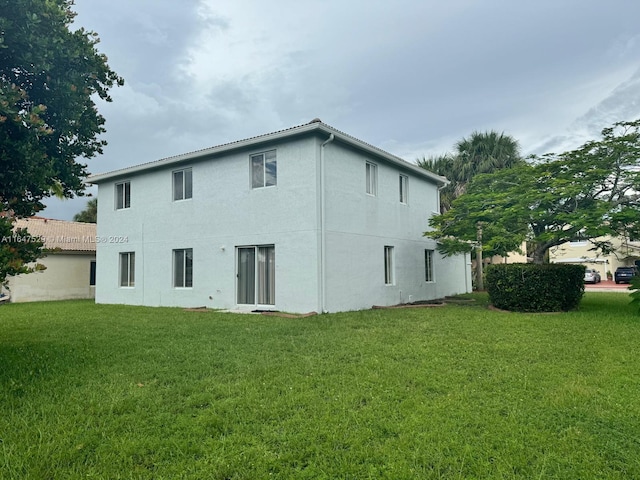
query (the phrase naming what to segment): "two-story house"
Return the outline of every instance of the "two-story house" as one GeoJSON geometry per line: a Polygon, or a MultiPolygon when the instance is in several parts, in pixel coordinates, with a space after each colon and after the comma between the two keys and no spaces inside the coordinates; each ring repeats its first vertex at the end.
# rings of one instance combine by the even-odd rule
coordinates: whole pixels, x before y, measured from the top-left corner
{"type": "Polygon", "coordinates": [[[469,256],[443,258],[437,251],[435,242],[423,236],[430,216],[439,209],[439,190],[447,180],[316,120],[293,128],[90,177],[89,181],[99,186],[96,302],[160,306],[206,307],[225,309],[336,312],[427,300],[470,291],[471,287],[469,256]]]}

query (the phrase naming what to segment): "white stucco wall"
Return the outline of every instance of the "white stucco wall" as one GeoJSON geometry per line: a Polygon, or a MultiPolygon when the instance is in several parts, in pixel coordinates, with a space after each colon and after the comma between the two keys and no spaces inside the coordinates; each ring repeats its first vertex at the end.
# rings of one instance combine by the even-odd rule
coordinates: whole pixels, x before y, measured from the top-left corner
{"type": "Polygon", "coordinates": [[[379,160],[372,159],[352,149],[347,149],[330,143],[325,150],[327,206],[327,289],[326,310],[337,311],[369,308],[374,305],[386,306],[422,300],[429,300],[468,291],[471,284],[465,278],[467,267],[464,257],[444,259],[436,252],[436,242],[423,236],[428,227],[428,218],[439,209],[437,185],[407,169],[403,170],[379,160]],[[394,247],[394,282],[390,286],[385,284],[384,246],[394,247]],[[366,193],[366,161],[377,165],[377,194],[373,196],[366,193]],[[434,250],[434,281],[426,282],[425,249],[434,250]],[[399,174],[408,176],[408,200],[406,204],[400,202],[399,189],[399,174]]]}
{"type": "Polygon", "coordinates": [[[219,155],[214,159],[202,160],[107,181],[99,185],[98,238],[103,240],[98,245],[97,302],[236,309],[236,246],[275,245],[276,299],[273,309],[295,312],[352,310],[439,297],[467,291],[471,284],[465,277],[468,267],[465,258],[443,259],[435,253],[435,282],[425,282],[424,248],[436,249],[434,242],[423,237],[428,217],[438,207],[437,186],[408,170],[401,173],[409,176],[409,201],[407,206],[399,203],[398,169],[378,159],[378,197],[365,194],[365,155],[336,141],[324,147],[325,175],[325,246],[326,286],[323,297],[321,250],[321,144],[327,137],[309,136],[283,139],[246,150],[219,155]],[[271,149],[277,150],[277,186],[258,189],[250,187],[250,155],[271,149]],[[193,288],[177,289],[172,286],[172,249],[193,248],[194,262],[193,288]],[[191,166],[193,173],[193,199],[176,202],[172,201],[172,171],[191,166]],[[133,288],[119,287],[119,256],[120,252],[136,252],[136,282],[133,288]],[[114,210],[114,184],[124,180],[131,181],[131,205],[130,209],[114,210]],[[384,245],[394,245],[396,284],[384,285],[384,245]]]}
{"type": "Polygon", "coordinates": [[[46,270],[16,276],[9,279],[9,287],[12,302],[22,302],[93,298],[95,294],[95,287],[90,286],[90,267],[91,261],[95,261],[95,255],[88,254],[55,253],[38,260],[38,262],[46,266],[46,270]]]}
{"type": "Polygon", "coordinates": [[[114,210],[114,182],[99,185],[99,209],[98,238],[126,238],[126,243],[102,243],[98,245],[98,289],[96,300],[101,303],[121,303],[174,306],[203,306],[228,309],[236,307],[236,246],[274,245],[276,254],[276,309],[288,311],[313,311],[316,305],[317,279],[317,240],[315,180],[316,139],[309,138],[230,154],[222,158],[182,165],[193,169],[193,199],[176,202],[172,200],[171,173],[177,168],[155,171],[125,179],[131,181],[131,209],[114,210]],[[277,151],[277,186],[251,190],[249,155],[276,147],[277,151]],[[172,288],[172,249],[193,248],[194,260],[193,288],[187,289],[172,288]],[[118,253],[132,251],[136,253],[136,284],[134,288],[118,287],[118,253]]]}

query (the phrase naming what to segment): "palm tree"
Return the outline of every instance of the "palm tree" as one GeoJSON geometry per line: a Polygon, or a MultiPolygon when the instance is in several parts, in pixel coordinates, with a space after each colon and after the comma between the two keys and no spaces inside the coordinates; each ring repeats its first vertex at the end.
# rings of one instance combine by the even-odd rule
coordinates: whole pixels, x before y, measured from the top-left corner
{"type": "Polygon", "coordinates": [[[97,197],[88,201],[85,210],[82,211],[74,215],[73,220],[77,222],[90,223],[97,223],[97,197]]]}
{"type": "Polygon", "coordinates": [[[474,131],[470,137],[461,139],[455,146],[457,153],[454,168],[456,172],[456,181],[466,184],[477,174],[493,172],[500,169],[509,168],[521,162],[518,142],[511,136],[491,130],[483,133],[474,131]]]}
{"type": "Polygon", "coordinates": [[[468,184],[475,175],[493,172],[500,169],[512,167],[524,161],[521,157],[518,142],[511,136],[491,130],[483,133],[475,131],[467,138],[463,138],[455,144],[455,153],[437,156],[425,157],[417,161],[418,165],[439,175],[445,176],[451,183],[441,191],[441,211],[446,212],[450,207],[453,200],[464,193],[468,184]]]}
{"type": "Polygon", "coordinates": [[[446,154],[436,156],[424,157],[417,161],[418,166],[432,172],[445,177],[452,182],[440,190],[440,207],[442,212],[447,211],[450,207],[453,200],[457,197],[456,192],[456,184],[452,181],[455,176],[454,170],[455,156],[449,153],[444,153],[446,154]]]}
{"type": "MultiPolygon", "coordinates": [[[[441,190],[440,201],[441,212],[443,213],[450,209],[452,203],[456,198],[465,193],[468,184],[476,175],[494,172],[498,170],[512,167],[525,161],[521,158],[518,142],[512,137],[492,130],[484,133],[475,131],[467,138],[463,138],[455,144],[455,154],[447,154],[436,157],[424,158],[417,161],[418,165],[448,178],[451,183],[441,190]]],[[[477,260],[482,258],[482,224],[478,223],[477,227],[478,237],[478,245],[476,249],[476,288],[483,289],[483,262],[477,260]]]]}

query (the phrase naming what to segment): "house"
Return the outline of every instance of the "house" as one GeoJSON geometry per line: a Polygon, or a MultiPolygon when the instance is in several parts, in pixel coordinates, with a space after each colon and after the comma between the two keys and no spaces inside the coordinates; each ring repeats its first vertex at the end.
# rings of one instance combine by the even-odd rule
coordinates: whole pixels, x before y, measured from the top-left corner
{"type": "Polygon", "coordinates": [[[439,209],[439,190],[447,180],[342,132],[316,119],[308,124],[90,177],[88,181],[98,185],[98,245],[97,302],[157,306],[205,307],[236,310],[276,310],[294,312],[331,312],[362,309],[432,299],[467,292],[471,289],[469,256],[445,257],[438,255],[435,242],[423,236],[430,216],[439,209]]]}
{"type": "Polygon", "coordinates": [[[24,219],[17,219],[13,228],[26,228],[30,235],[42,239],[47,252],[46,256],[37,261],[47,268],[27,274],[23,274],[8,278],[9,293],[12,302],[21,302],[72,299],[95,298],[96,248],[96,224],[65,221],[36,217],[24,219]]]}
{"type": "Polygon", "coordinates": [[[613,252],[605,255],[596,253],[593,249],[593,243],[587,240],[579,240],[566,243],[557,247],[551,248],[549,254],[551,263],[562,263],[583,264],[588,268],[598,270],[603,280],[610,274],[612,275],[618,267],[625,266],[631,266],[640,260],[640,242],[633,242],[623,238],[601,237],[593,240],[596,241],[610,241],[614,249],[613,252]]]}

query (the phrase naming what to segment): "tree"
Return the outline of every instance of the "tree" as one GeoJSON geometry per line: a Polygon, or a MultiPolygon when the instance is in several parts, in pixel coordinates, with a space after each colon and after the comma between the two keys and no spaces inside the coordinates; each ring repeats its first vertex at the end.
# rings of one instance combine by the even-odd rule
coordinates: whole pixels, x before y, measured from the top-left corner
{"type": "Polygon", "coordinates": [[[441,252],[451,254],[470,250],[476,239],[476,228],[479,223],[483,225],[484,251],[490,255],[505,255],[509,252],[518,250],[524,240],[531,242],[534,263],[542,263],[549,249],[578,238],[592,240],[594,250],[611,251],[611,242],[596,240],[602,236],[640,235],[640,202],[638,196],[640,189],[640,120],[630,122],[619,122],[603,130],[601,140],[588,142],[577,149],[557,155],[551,154],[531,158],[532,162],[474,177],[468,187],[467,193],[455,200],[450,210],[431,219],[430,226],[434,229],[424,234],[439,240],[441,252]]]}
{"type": "Polygon", "coordinates": [[[445,212],[450,208],[453,201],[461,194],[460,187],[456,179],[454,164],[456,158],[454,154],[446,153],[445,154],[427,157],[417,160],[418,166],[436,174],[446,177],[450,183],[440,190],[440,211],[445,212]]]}
{"type": "Polygon", "coordinates": [[[82,211],[74,215],[73,220],[77,222],[92,223],[97,223],[97,199],[95,198],[88,201],[85,209],[82,211]]]}
{"type": "Polygon", "coordinates": [[[491,130],[483,133],[475,131],[469,136],[458,141],[455,146],[455,153],[429,157],[418,161],[418,165],[439,175],[445,176],[451,183],[441,191],[441,211],[445,212],[450,208],[453,201],[465,192],[468,184],[477,174],[490,173],[503,168],[509,168],[523,162],[520,153],[518,142],[511,136],[491,130]]]}
{"type": "MultiPolygon", "coordinates": [[[[462,139],[455,144],[456,154],[447,154],[418,161],[418,165],[445,177],[450,180],[450,184],[440,190],[440,211],[445,212],[450,209],[454,200],[465,193],[468,184],[476,175],[490,173],[500,169],[509,168],[523,163],[520,153],[518,142],[511,136],[491,130],[484,133],[474,131],[470,137],[462,139]]],[[[480,222],[475,225],[476,236],[475,247],[477,288],[483,290],[483,248],[482,241],[484,225],[480,222]]]]}
{"type": "Polygon", "coordinates": [[[42,256],[43,243],[41,239],[32,236],[24,229],[12,229],[12,223],[6,222],[0,222],[0,280],[0,286],[5,286],[5,280],[7,276],[29,273],[33,271],[43,269],[42,265],[29,266],[28,262],[34,262],[42,256]]]}
{"type": "MultiPolygon", "coordinates": [[[[84,191],[83,179],[87,174],[86,165],[75,161],[79,158],[90,158],[101,153],[106,142],[98,137],[104,130],[104,118],[98,113],[94,98],[111,101],[107,91],[115,85],[123,85],[123,80],[109,68],[106,57],[97,51],[96,46],[99,40],[96,34],[81,28],[73,31],[69,29],[76,14],[71,10],[73,0],[0,0],[0,223],[3,231],[12,226],[14,218],[30,216],[44,208],[42,200],[52,195],[70,198],[84,191]]],[[[16,248],[10,242],[0,245],[1,249],[16,248]]],[[[0,273],[0,283],[5,278],[0,273]]]]}

